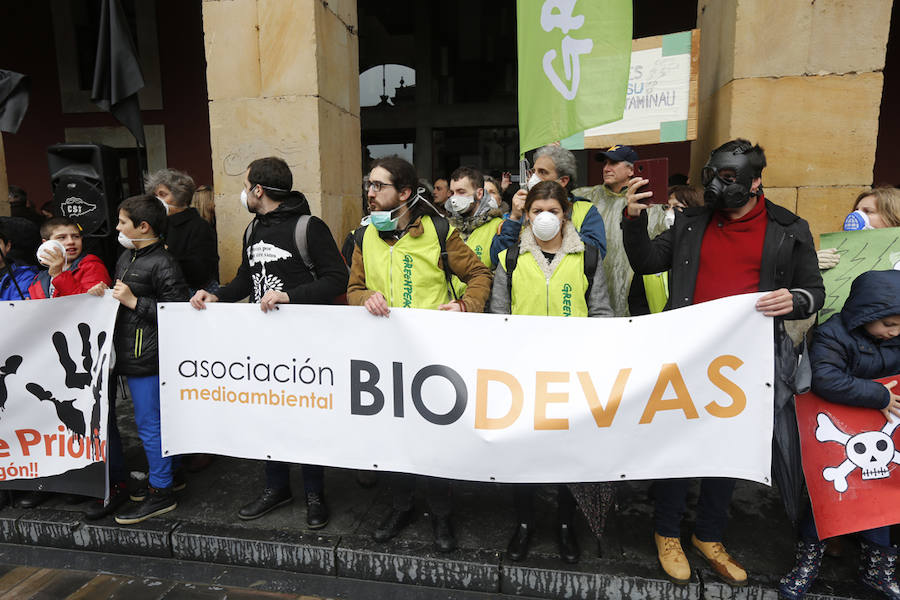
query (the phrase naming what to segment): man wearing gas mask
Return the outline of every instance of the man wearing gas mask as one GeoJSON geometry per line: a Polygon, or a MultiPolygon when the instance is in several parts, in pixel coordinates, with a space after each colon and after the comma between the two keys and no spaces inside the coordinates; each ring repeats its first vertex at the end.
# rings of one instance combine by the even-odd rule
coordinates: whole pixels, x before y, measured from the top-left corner
{"type": "MultiPolygon", "coordinates": [[[[444,205],[450,214],[449,221],[469,247],[487,267],[493,271],[495,264],[491,261],[490,252],[491,243],[498,232],[503,221],[502,213],[496,200],[484,188],[484,178],[481,172],[471,167],[461,166],[452,173],[450,179],[450,196],[444,205]]],[[[460,296],[465,289],[465,285],[454,276],[453,285],[460,296]]]]}
{"type": "MultiPolygon", "coordinates": [[[[629,183],[625,213],[621,224],[626,253],[636,274],[647,274],[670,270],[668,310],[738,294],[761,291],[769,292],[758,299],[755,307],[766,316],[799,320],[811,316],[824,304],[824,287],[818,268],[815,246],[807,223],[797,215],[764,199],[761,176],[766,160],[762,147],[738,138],[715,148],[702,172],[705,205],[677,212],[673,227],[651,240],[647,231],[647,205],[641,202],[653,193],[636,191],[648,180],[634,177],[629,183]]],[[[722,541],[735,481],[723,478],[702,479],[695,531],[690,541],[721,578],[734,585],[745,585],[748,574],[725,550],[722,541]]],[[[681,523],[690,482],[687,478],[655,481],[655,536],[660,564],[672,581],[688,583],[692,571],[680,543],[681,523]]],[[[783,327],[776,328],[783,335],[783,327]]]]}
{"type": "Polygon", "coordinates": [[[516,193],[511,202],[511,210],[508,218],[502,224],[500,231],[493,240],[490,250],[492,264],[497,264],[497,256],[504,250],[511,247],[518,241],[524,218],[523,209],[528,190],[541,181],[556,181],[567,190],[572,208],[570,219],[583,241],[597,247],[603,259],[606,255],[607,243],[604,222],[594,206],[587,199],[572,195],[577,173],[576,161],[572,152],[557,145],[551,144],[538,149],[534,155],[534,172],[529,180],[516,193]]]}

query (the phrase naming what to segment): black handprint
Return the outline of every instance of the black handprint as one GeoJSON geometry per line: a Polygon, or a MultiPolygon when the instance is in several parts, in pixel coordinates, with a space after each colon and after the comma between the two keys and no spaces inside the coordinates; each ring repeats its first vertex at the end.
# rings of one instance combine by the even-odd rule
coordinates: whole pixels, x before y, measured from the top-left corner
{"type": "Polygon", "coordinates": [[[84,414],[74,406],[75,399],[69,400],[58,400],[54,398],[52,393],[35,383],[29,383],[24,387],[32,394],[41,401],[50,401],[54,404],[58,418],[65,426],[70,431],[81,436],[85,436],[85,427],[84,414]]]}
{"type": "MultiPolygon", "coordinates": [[[[69,353],[68,343],[65,335],[59,331],[55,332],[52,337],[53,344],[57,352],[61,366],[65,369],[66,374],[65,383],[71,389],[83,389],[90,385],[92,379],[91,372],[93,361],[90,350],[90,327],[85,323],[79,323],[78,328],[82,341],[82,352],[84,372],[78,372],[76,365],[69,353]]],[[[102,345],[102,341],[98,335],[98,345],[102,345]]],[[[105,338],[105,331],[100,334],[105,338]]]]}
{"type": "MultiPolygon", "coordinates": [[[[94,403],[92,411],[90,427],[90,435],[93,437],[100,428],[100,415],[102,403],[102,382],[103,378],[99,375],[103,370],[107,356],[103,356],[97,370],[98,375],[95,383],[92,389],[94,398],[94,403]]],[[[102,340],[100,340],[98,345],[102,346],[102,340]]],[[[101,333],[101,336],[105,336],[105,333],[101,333]]]]}
{"type": "Polygon", "coordinates": [[[0,409],[4,409],[8,396],[8,392],[5,381],[7,376],[16,373],[23,360],[20,355],[13,355],[8,357],[3,367],[0,367],[0,409]]]}

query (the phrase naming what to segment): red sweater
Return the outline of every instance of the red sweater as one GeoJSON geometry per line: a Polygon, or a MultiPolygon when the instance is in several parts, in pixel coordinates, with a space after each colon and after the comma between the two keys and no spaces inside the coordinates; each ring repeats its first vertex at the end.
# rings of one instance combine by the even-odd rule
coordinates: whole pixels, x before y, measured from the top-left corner
{"type": "MultiPolygon", "coordinates": [[[[102,282],[111,285],[111,278],[103,262],[96,255],[88,254],[83,256],[75,268],[63,271],[52,279],[53,291],[52,297],[57,297],[73,295],[84,293],[97,284],[102,282]]],[[[43,284],[50,280],[47,271],[42,271],[34,280],[29,289],[31,299],[43,299],[48,297],[43,284]]]]}
{"type": "Polygon", "coordinates": [[[768,219],[766,211],[764,198],[759,197],[756,206],[747,214],[738,220],[730,220],[720,211],[714,212],[704,234],[701,246],[699,267],[695,286],[693,302],[695,304],[734,295],[759,291],[760,273],[763,246],[768,219]]]}

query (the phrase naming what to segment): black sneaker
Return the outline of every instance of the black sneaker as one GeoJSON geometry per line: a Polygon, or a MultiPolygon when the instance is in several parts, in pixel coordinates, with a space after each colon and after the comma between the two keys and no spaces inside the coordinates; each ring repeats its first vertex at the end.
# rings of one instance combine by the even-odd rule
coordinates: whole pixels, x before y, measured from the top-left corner
{"type": "Polygon", "coordinates": [[[373,533],[373,539],[378,542],[386,542],[394,537],[414,520],[414,509],[403,510],[392,508],[391,512],[387,516],[373,533]]]}
{"type": "Polygon", "coordinates": [[[121,512],[115,516],[115,520],[118,524],[125,525],[136,524],[153,517],[161,515],[174,510],[177,506],[177,502],[172,488],[155,488],[151,486],[148,489],[148,495],[144,501],[121,512]]]}
{"type": "MultiPolygon", "coordinates": [[[[145,500],[147,496],[149,483],[148,479],[144,479],[133,489],[130,492],[129,496],[130,500],[137,502],[141,502],[145,500]]],[[[173,474],[173,482],[171,488],[173,492],[180,492],[187,488],[183,469],[178,469],[173,474]]]]}
{"type": "Polygon", "coordinates": [[[325,527],[329,521],[329,512],[323,493],[307,492],[306,495],[307,511],[306,522],[309,529],[320,529],[325,527]]]}
{"type": "Polygon", "coordinates": [[[129,499],[129,495],[127,491],[127,484],[123,482],[111,487],[110,494],[109,503],[104,506],[104,499],[98,499],[89,506],[85,512],[85,520],[97,520],[114,513],[129,499]]]}
{"type": "Polygon", "coordinates": [[[252,520],[258,518],[279,507],[292,502],[293,498],[290,488],[277,489],[265,488],[260,495],[256,499],[242,507],[238,513],[239,518],[246,520],[252,520]]]}

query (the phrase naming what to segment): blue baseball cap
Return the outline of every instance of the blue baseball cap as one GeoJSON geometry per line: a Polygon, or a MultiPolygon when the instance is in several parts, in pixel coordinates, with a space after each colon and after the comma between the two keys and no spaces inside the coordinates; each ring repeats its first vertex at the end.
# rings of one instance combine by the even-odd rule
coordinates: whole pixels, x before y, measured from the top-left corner
{"type": "Polygon", "coordinates": [[[640,159],[637,153],[632,147],[624,145],[614,145],[604,151],[599,152],[595,157],[598,162],[602,162],[608,159],[615,162],[625,161],[633,164],[635,162],[640,159]]]}

